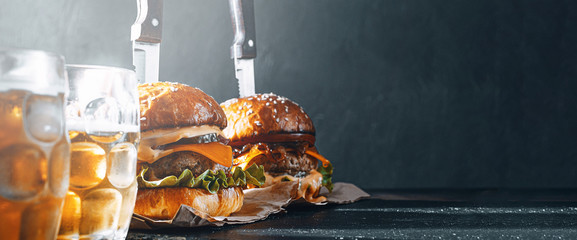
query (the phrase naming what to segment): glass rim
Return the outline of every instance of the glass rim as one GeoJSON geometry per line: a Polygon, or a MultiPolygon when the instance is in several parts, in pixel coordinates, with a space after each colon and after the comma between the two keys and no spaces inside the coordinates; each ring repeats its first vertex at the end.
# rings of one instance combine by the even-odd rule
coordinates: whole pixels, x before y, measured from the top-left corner
{"type": "Polygon", "coordinates": [[[122,73],[130,73],[135,74],[135,71],[130,69],[118,67],[110,66],[99,65],[81,64],[66,64],[65,67],[68,72],[69,69],[76,70],[95,70],[99,71],[101,70],[117,72],[122,73]]]}
{"type": "Polygon", "coordinates": [[[55,58],[60,60],[64,60],[64,56],[60,54],[53,52],[49,51],[32,49],[16,48],[10,48],[0,47],[0,55],[40,55],[45,56],[51,58],[55,58]]]}
{"type": "Polygon", "coordinates": [[[60,54],[53,52],[41,50],[18,48],[12,48],[0,47],[0,75],[0,91],[23,90],[29,91],[38,94],[54,96],[61,93],[66,94],[68,87],[67,78],[65,70],[65,58],[60,54]]]}

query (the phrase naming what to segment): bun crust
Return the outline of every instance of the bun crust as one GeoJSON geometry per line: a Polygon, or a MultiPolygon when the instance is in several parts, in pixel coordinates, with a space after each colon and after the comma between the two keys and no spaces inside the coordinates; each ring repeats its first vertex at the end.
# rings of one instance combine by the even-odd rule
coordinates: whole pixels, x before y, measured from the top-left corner
{"type": "Polygon", "coordinates": [[[200,89],[188,86],[184,84],[165,82],[150,83],[138,85],[140,105],[140,115],[141,131],[145,131],[155,129],[193,126],[212,125],[224,129],[227,123],[226,116],[215,100],[200,89]]]}
{"type": "Polygon", "coordinates": [[[181,187],[176,188],[166,188],[138,189],[134,213],[154,219],[165,220],[172,219],[179,209],[181,204],[187,205],[197,210],[210,216],[228,216],[232,213],[239,211],[243,204],[244,195],[241,187],[233,187],[219,190],[215,195],[203,189],[181,187]]]}
{"type": "Polygon", "coordinates": [[[253,138],[266,135],[300,133],[315,135],[315,129],[312,121],[300,106],[287,98],[271,94],[258,94],[246,97],[227,100],[220,105],[226,114],[228,127],[223,132],[225,136],[233,142],[240,141],[244,138],[253,138]]]}

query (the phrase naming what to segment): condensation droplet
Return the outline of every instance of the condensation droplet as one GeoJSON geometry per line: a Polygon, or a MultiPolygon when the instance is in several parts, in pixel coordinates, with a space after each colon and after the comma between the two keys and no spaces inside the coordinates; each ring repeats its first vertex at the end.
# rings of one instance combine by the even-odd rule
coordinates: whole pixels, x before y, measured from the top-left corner
{"type": "Polygon", "coordinates": [[[108,177],[111,184],[118,188],[124,188],[130,186],[135,179],[134,176],[136,176],[136,170],[137,152],[136,148],[133,144],[129,143],[120,143],[115,146],[110,152],[109,156],[111,165],[110,168],[110,173],[108,177]]]}
{"type": "Polygon", "coordinates": [[[0,196],[13,200],[22,200],[32,198],[43,191],[47,178],[47,168],[48,163],[44,152],[35,145],[25,144],[15,144],[0,150],[0,196]]]}
{"type": "Polygon", "coordinates": [[[105,178],[107,166],[106,155],[105,151],[101,147],[94,143],[84,142],[71,143],[70,182],[71,187],[78,188],[85,188],[94,186],[100,183],[105,178]]]}
{"type": "Polygon", "coordinates": [[[39,141],[46,142],[55,142],[61,137],[64,125],[64,122],[62,114],[63,110],[63,104],[58,98],[54,97],[38,95],[32,95],[26,103],[26,113],[24,117],[26,124],[26,130],[30,135],[39,141]]]}

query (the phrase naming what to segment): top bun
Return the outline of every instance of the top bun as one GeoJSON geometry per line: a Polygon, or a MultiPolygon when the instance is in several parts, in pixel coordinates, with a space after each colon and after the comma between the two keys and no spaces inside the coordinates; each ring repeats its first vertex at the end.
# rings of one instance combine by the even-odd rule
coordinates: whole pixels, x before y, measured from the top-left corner
{"type": "Polygon", "coordinates": [[[226,116],[215,100],[200,89],[188,86],[184,84],[167,82],[158,82],[152,83],[142,84],[138,86],[140,105],[140,115],[141,131],[160,129],[207,125],[216,126],[221,129],[225,128],[227,123],[226,116]]]}
{"type": "Polygon", "coordinates": [[[298,104],[286,98],[271,93],[269,94],[258,94],[246,97],[230,99],[222,103],[221,106],[226,113],[228,121],[228,126],[223,132],[225,136],[233,142],[242,140],[245,138],[255,138],[277,134],[290,134],[295,133],[310,134],[314,136],[315,130],[312,120],[310,118],[298,104]]]}

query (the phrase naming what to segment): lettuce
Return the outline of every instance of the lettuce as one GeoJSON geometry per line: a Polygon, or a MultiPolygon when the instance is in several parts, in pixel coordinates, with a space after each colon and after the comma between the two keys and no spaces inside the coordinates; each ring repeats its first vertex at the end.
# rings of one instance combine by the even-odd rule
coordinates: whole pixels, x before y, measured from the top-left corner
{"type": "Polygon", "coordinates": [[[318,172],[322,174],[323,179],[322,180],[322,186],[326,187],[329,191],[330,192],[332,192],[333,188],[332,177],[333,171],[333,167],[331,163],[330,164],[329,162],[327,167],[324,167],[322,163],[321,163],[319,167],[317,169],[318,172]]]}
{"type": "Polygon", "coordinates": [[[190,170],[186,169],[181,173],[179,177],[173,176],[168,176],[162,179],[153,181],[144,179],[145,174],[149,168],[143,168],[137,177],[138,187],[141,188],[177,187],[201,188],[215,194],[219,189],[238,186],[240,187],[244,187],[250,184],[261,187],[265,182],[264,167],[254,164],[245,170],[239,167],[235,167],[231,174],[227,175],[222,169],[215,172],[211,170],[207,170],[195,178],[190,170]]]}

